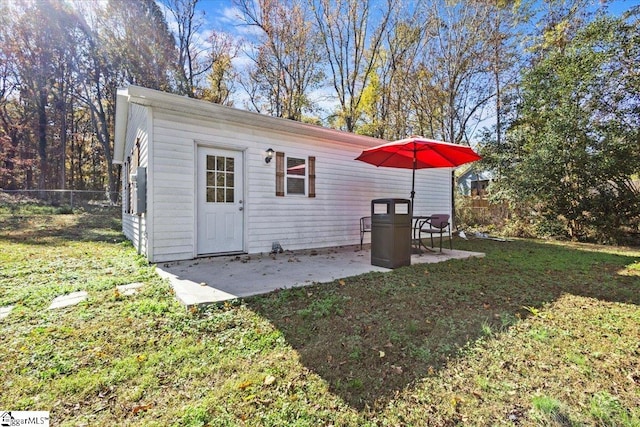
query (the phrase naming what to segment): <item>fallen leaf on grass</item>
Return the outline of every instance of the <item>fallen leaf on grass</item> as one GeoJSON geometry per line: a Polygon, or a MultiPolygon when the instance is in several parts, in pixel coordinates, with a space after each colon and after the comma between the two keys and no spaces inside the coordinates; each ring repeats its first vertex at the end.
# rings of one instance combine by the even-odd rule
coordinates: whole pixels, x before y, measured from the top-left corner
{"type": "Polygon", "coordinates": [[[457,396],[454,396],[451,400],[452,407],[457,411],[462,403],[463,403],[463,399],[457,396]]]}
{"type": "Polygon", "coordinates": [[[391,368],[394,373],[399,375],[403,373],[403,371],[402,367],[393,365],[391,365],[391,368]]]}
{"type": "Polygon", "coordinates": [[[379,356],[380,358],[384,358],[385,356],[385,352],[383,351],[379,351],[379,356]]]}
{"type": "Polygon", "coordinates": [[[132,408],[132,414],[135,415],[142,411],[146,411],[152,408],[153,406],[152,404],[149,404],[145,405],[139,405],[132,408]]]}
{"type": "Polygon", "coordinates": [[[339,280],[340,287],[341,286],[345,286],[346,284],[347,283],[343,280],[339,280]]]}
{"type": "Polygon", "coordinates": [[[238,389],[243,390],[244,390],[253,384],[252,383],[251,381],[244,381],[238,385],[238,389]]]}
{"type": "Polygon", "coordinates": [[[542,315],[541,311],[534,307],[526,306],[522,306],[522,308],[530,312],[534,317],[538,317],[539,316],[543,318],[544,318],[543,313],[542,315]]]}

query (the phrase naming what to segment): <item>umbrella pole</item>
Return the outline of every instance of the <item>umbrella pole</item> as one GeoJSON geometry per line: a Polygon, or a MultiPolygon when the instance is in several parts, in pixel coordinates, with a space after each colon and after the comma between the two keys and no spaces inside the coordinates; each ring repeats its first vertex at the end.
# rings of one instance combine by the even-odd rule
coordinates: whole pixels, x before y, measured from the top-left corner
{"type": "Polygon", "coordinates": [[[414,153],[413,163],[412,174],[412,180],[411,201],[411,213],[413,216],[414,209],[415,183],[415,178],[416,164],[417,160],[414,153]]]}
{"type": "Polygon", "coordinates": [[[413,149],[412,180],[411,201],[411,213],[413,216],[414,208],[415,185],[415,175],[417,164],[417,148],[415,144],[414,143],[413,149]]]}

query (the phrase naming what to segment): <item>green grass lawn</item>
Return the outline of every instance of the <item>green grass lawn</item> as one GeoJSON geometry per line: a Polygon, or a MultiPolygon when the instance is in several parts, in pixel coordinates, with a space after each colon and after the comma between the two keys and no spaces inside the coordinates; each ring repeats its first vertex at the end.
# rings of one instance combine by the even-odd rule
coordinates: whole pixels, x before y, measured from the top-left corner
{"type": "Polygon", "coordinates": [[[451,426],[455,425],[640,426],[640,249],[520,240],[509,242],[455,240],[455,248],[486,252],[486,258],[400,268],[388,273],[372,273],[324,284],[189,311],[175,301],[171,289],[119,234],[118,212],[108,211],[98,214],[53,215],[13,212],[0,214],[0,306],[16,305],[10,316],[0,321],[0,410],[49,410],[55,425],[298,426],[451,426]],[[80,290],[89,291],[89,298],[78,306],[52,311],[46,309],[54,296],[80,290]],[[126,296],[117,293],[114,286],[140,281],[146,285],[138,295],[126,296]]]}

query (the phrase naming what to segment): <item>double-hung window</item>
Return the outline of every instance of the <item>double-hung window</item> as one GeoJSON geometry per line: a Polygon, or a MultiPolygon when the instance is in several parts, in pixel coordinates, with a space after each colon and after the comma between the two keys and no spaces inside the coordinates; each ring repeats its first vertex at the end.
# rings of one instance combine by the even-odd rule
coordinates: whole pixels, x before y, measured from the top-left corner
{"type": "Polygon", "coordinates": [[[305,195],[306,181],[306,160],[302,158],[286,157],[286,163],[287,167],[286,172],[286,195],[305,195]]]}
{"type": "Polygon", "coordinates": [[[275,161],[276,159],[276,196],[294,195],[300,195],[312,198],[316,198],[316,188],[315,181],[316,180],[315,169],[316,159],[313,155],[306,158],[302,157],[285,156],[284,152],[276,152],[275,161]]]}

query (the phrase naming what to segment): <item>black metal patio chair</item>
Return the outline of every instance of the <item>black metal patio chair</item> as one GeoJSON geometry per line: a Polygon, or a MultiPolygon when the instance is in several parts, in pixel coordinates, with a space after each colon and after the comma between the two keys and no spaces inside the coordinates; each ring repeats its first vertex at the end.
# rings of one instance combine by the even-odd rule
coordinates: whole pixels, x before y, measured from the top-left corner
{"type": "Polygon", "coordinates": [[[360,217],[360,239],[361,251],[363,247],[363,245],[364,233],[368,232],[370,233],[372,229],[371,221],[371,217],[370,216],[360,217]]]}
{"type": "Polygon", "coordinates": [[[419,231],[420,235],[419,238],[421,239],[423,234],[429,234],[431,241],[431,247],[434,248],[433,234],[440,235],[440,252],[442,252],[442,244],[443,234],[448,233],[450,245],[450,249],[452,249],[452,240],[449,219],[450,215],[446,214],[434,214],[422,223],[419,231]]]}

